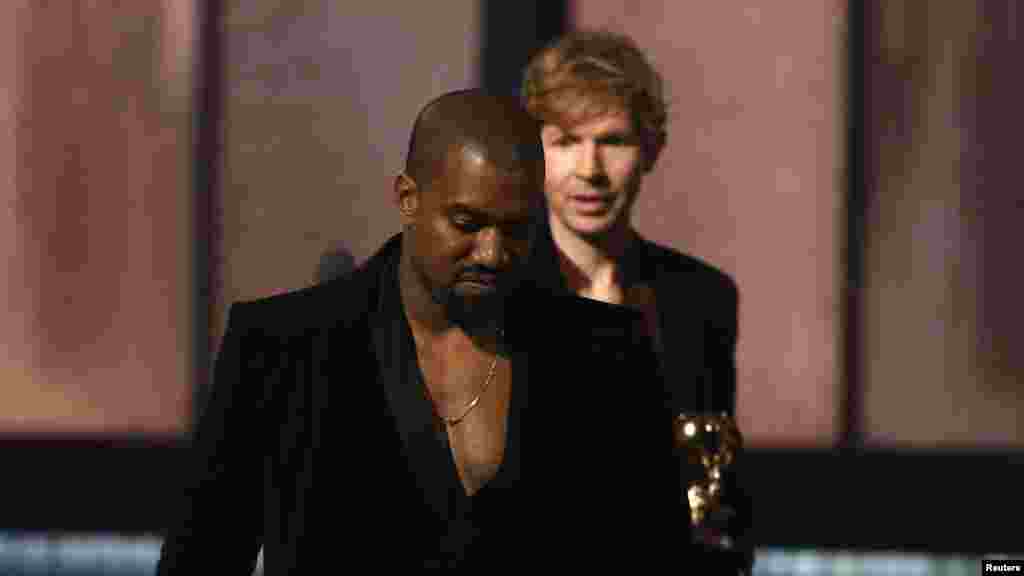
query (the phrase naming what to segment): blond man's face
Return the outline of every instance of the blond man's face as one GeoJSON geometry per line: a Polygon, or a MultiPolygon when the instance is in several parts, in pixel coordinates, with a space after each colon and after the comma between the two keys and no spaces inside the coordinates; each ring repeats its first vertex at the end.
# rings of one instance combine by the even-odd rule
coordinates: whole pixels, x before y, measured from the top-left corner
{"type": "Polygon", "coordinates": [[[541,132],[546,164],[545,192],[552,226],[558,226],[575,235],[598,240],[618,224],[627,223],[632,206],[638,192],[645,169],[641,139],[630,116],[625,110],[615,109],[605,114],[572,126],[564,127],[554,124],[544,124],[541,132]]]}

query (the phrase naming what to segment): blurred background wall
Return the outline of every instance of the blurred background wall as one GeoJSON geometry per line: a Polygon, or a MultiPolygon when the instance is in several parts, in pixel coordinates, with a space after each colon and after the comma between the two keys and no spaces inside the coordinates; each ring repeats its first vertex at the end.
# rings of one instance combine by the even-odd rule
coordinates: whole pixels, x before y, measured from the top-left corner
{"type": "Polygon", "coordinates": [[[373,2],[369,3],[257,0],[227,3],[224,29],[226,81],[223,124],[222,240],[217,260],[222,272],[217,317],[224,304],[304,287],[313,282],[321,253],[345,249],[359,264],[400,228],[391,192],[394,178],[402,170],[409,132],[418,109],[439,93],[479,85],[480,9],[477,0],[446,1],[442,18],[432,3],[373,2]]]}
{"type": "Polygon", "coordinates": [[[10,2],[0,4],[0,74],[0,174],[0,263],[0,383],[0,433],[176,433],[187,429],[191,403],[193,326],[191,196],[192,49],[194,16],[189,2],[166,1],[127,4],[10,2]]]}
{"type": "Polygon", "coordinates": [[[1020,108],[1024,87],[1012,61],[1021,50],[1019,3],[999,0],[939,3],[906,0],[872,3],[867,58],[865,137],[863,347],[855,361],[863,367],[862,435],[869,444],[923,447],[1016,446],[1024,445],[1024,353],[1024,320],[1018,300],[1024,289],[1024,274],[1016,263],[1024,237],[1020,224],[1024,211],[1015,170],[1015,139],[1024,125],[1020,108]]]}

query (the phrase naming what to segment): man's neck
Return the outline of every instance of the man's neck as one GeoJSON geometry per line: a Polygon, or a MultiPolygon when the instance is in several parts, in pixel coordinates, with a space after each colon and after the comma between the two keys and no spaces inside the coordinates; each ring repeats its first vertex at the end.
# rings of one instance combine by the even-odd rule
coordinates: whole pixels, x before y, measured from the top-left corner
{"type": "Polygon", "coordinates": [[[623,262],[626,251],[636,235],[626,222],[621,223],[599,237],[590,238],[581,236],[569,230],[552,216],[551,223],[552,236],[562,259],[561,264],[563,274],[568,282],[570,289],[579,295],[612,303],[621,303],[625,280],[623,276],[623,262]]]}
{"type": "Polygon", "coordinates": [[[403,249],[399,265],[399,289],[401,297],[401,301],[406,317],[416,332],[425,332],[433,336],[443,335],[458,327],[447,317],[441,304],[435,302],[413,268],[412,262],[407,250],[403,249]]]}

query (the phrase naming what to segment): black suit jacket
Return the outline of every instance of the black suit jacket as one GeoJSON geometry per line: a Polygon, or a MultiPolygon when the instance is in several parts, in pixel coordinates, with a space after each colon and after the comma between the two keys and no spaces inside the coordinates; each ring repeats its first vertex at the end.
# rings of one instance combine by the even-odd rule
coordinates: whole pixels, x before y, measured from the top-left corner
{"type": "MultiPolygon", "coordinates": [[[[233,305],[216,365],[214,387],[195,437],[195,459],[181,506],[181,522],[167,533],[158,568],[159,574],[249,574],[262,544],[266,574],[321,574],[364,562],[372,566],[421,566],[432,562],[445,521],[445,485],[429,482],[435,462],[420,461],[405,433],[418,422],[395,416],[410,409],[408,390],[395,395],[396,380],[385,377],[395,359],[381,325],[393,322],[400,243],[398,235],[364,265],[343,278],[295,293],[233,305]]],[[[631,312],[524,283],[509,303],[505,336],[514,371],[510,437],[502,470],[501,512],[467,563],[478,561],[492,565],[593,565],[619,561],[678,560],[689,550],[685,500],[681,506],[679,469],[671,451],[670,420],[650,344],[632,336],[640,318],[631,312]]]]}
{"type": "MultiPolygon", "coordinates": [[[[659,338],[655,345],[669,409],[674,413],[694,411],[726,411],[735,416],[736,378],[735,356],[738,322],[738,289],[734,280],[719,269],[697,258],[636,236],[623,259],[626,282],[647,284],[653,289],[657,304],[659,338]]],[[[532,230],[529,276],[533,282],[555,292],[571,291],[558,265],[561,257],[551,236],[548,212],[542,209],[532,230]]]]}
{"type": "MultiPolygon", "coordinates": [[[[738,327],[738,289],[734,280],[719,269],[690,255],[639,238],[631,246],[625,259],[627,277],[651,285],[655,294],[659,337],[655,346],[670,408],[673,414],[714,411],[736,416],[736,367],[735,356],[738,327]]],[[[754,559],[754,544],[751,539],[753,506],[747,477],[742,474],[742,457],[734,469],[725,476],[725,501],[736,513],[729,525],[730,536],[737,541],[737,554],[733,555],[734,562],[749,569],[754,559]]],[[[732,561],[723,556],[715,560],[724,566],[732,561]]],[[[697,471],[683,469],[684,477],[697,471]]]]}
{"type": "Polygon", "coordinates": [[[738,292],[736,284],[729,276],[709,264],[691,256],[659,245],[639,237],[631,246],[624,260],[628,277],[651,286],[657,302],[659,341],[656,345],[660,367],[673,412],[724,411],[735,417],[736,377],[735,353],[737,340],[738,292]]]}
{"type": "MultiPolygon", "coordinates": [[[[624,257],[624,274],[628,282],[646,284],[653,289],[657,306],[657,361],[665,392],[666,408],[673,414],[709,411],[726,412],[735,418],[737,369],[735,357],[738,331],[739,292],[735,281],[721,270],[702,260],[637,236],[624,257]]],[[[726,476],[728,503],[738,511],[729,528],[748,567],[753,561],[753,543],[751,539],[753,504],[742,469],[742,458],[733,473],[726,476]]],[[[533,229],[530,276],[551,290],[569,292],[569,287],[559,268],[559,255],[551,237],[547,214],[542,214],[538,220],[543,223],[533,229]]],[[[683,468],[684,477],[698,472],[683,468]]]]}

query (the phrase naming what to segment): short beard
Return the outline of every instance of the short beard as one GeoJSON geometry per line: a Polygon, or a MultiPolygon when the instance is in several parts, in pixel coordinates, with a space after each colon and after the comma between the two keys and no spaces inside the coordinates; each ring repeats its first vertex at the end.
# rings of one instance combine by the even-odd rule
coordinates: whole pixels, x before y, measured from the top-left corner
{"type": "Polygon", "coordinates": [[[467,333],[478,333],[494,331],[501,328],[504,324],[505,292],[499,288],[494,294],[467,297],[458,294],[450,287],[444,287],[431,290],[431,297],[441,306],[449,320],[463,329],[467,333]]]}
{"type": "Polygon", "coordinates": [[[435,285],[423,267],[413,258],[410,263],[413,272],[417,277],[421,286],[426,289],[431,300],[440,307],[448,320],[461,328],[468,334],[478,334],[503,329],[504,321],[505,296],[509,293],[509,288],[504,281],[509,279],[505,278],[500,281],[497,289],[492,294],[468,297],[457,294],[452,286],[435,285]]]}

